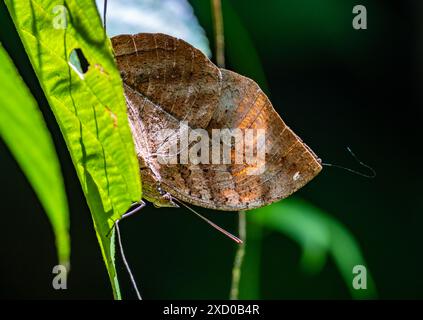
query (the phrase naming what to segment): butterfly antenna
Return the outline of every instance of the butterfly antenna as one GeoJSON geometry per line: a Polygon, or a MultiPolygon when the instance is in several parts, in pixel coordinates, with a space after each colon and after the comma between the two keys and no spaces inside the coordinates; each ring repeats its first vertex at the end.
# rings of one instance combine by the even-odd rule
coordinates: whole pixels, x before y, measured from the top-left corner
{"type": "Polygon", "coordinates": [[[371,179],[376,177],[376,171],[371,167],[360,160],[351,149],[350,147],[347,147],[348,152],[352,155],[355,160],[363,167],[368,168],[371,172],[371,174],[368,174],[357,171],[340,165],[328,163],[322,163],[323,166],[339,168],[357,175],[367,178],[371,179]]]}
{"type": "Polygon", "coordinates": [[[222,233],[234,241],[239,244],[241,244],[244,242],[243,241],[229,232],[222,228],[217,225],[199,213],[193,209],[189,206],[175,198],[174,199],[174,200],[189,210],[195,214],[200,218],[206,222],[214,228],[222,233]]]}

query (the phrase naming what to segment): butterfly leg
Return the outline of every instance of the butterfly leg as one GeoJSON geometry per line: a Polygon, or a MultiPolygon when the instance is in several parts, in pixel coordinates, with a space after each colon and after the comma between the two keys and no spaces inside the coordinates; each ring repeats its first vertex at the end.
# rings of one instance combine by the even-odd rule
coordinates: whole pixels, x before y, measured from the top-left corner
{"type": "Polygon", "coordinates": [[[133,209],[128,211],[127,213],[123,214],[121,218],[116,220],[114,224],[116,230],[117,238],[122,259],[123,262],[128,273],[129,274],[132,285],[136,293],[138,299],[140,300],[142,299],[139,290],[132,272],[125,256],[119,227],[119,223],[121,220],[126,218],[134,214],[144,207],[145,207],[146,203],[144,201],[140,200],[140,202],[136,203],[131,206],[132,207],[135,205],[140,204],[135,208],[133,209]]]}
{"type": "Polygon", "coordinates": [[[115,225],[123,219],[128,217],[134,214],[146,206],[146,204],[143,200],[139,200],[141,201],[132,204],[130,208],[126,213],[122,215],[120,219],[114,220],[113,219],[113,224],[111,228],[109,230],[106,235],[106,237],[109,237],[110,234],[113,229],[114,229],[115,225]],[[133,209],[130,209],[136,205],[140,205],[133,209]]]}
{"type": "Polygon", "coordinates": [[[138,201],[140,202],[134,203],[131,207],[131,208],[134,207],[135,205],[139,205],[138,206],[131,210],[131,209],[129,211],[122,215],[122,216],[119,220],[119,221],[130,216],[134,214],[146,206],[146,203],[142,200],[138,201]]]}

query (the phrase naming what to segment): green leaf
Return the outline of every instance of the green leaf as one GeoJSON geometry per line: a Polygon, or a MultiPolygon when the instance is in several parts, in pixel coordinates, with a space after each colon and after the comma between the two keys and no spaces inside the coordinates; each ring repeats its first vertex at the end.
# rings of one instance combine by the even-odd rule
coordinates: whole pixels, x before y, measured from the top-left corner
{"type": "Polygon", "coordinates": [[[141,199],[141,188],[138,165],[128,123],[121,79],[115,64],[110,42],[103,29],[94,1],[72,1],[54,2],[46,0],[23,0],[15,1],[7,0],[6,4],[58,123],[69,150],[90,209],[101,250],[109,275],[115,299],[121,299],[114,261],[114,231],[108,238],[107,235],[113,224],[133,203],[141,199]],[[75,65],[75,51],[81,53],[88,63],[88,69],[84,71],[84,62],[79,55],[80,65],[75,65]]]}
{"type": "Polygon", "coordinates": [[[0,116],[0,136],[5,142],[33,188],[39,199],[51,223],[56,239],[56,245],[59,263],[69,267],[70,244],[69,235],[69,216],[67,199],[59,163],[52,139],[37,105],[35,100],[22,80],[8,55],[0,43],[0,81],[1,85],[0,96],[1,111],[0,116]]]}
{"type": "Polygon", "coordinates": [[[291,238],[302,246],[303,252],[301,263],[302,268],[307,272],[316,273],[322,269],[326,261],[327,256],[331,255],[335,262],[351,294],[355,298],[371,298],[376,297],[376,289],[367,267],[367,290],[357,290],[352,287],[352,282],[354,275],[352,272],[354,266],[359,265],[367,266],[357,242],[348,230],[340,223],[319,209],[304,201],[291,197],[280,202],[251,212],[251,220],[258,224],[280,232],[291,238]]]}

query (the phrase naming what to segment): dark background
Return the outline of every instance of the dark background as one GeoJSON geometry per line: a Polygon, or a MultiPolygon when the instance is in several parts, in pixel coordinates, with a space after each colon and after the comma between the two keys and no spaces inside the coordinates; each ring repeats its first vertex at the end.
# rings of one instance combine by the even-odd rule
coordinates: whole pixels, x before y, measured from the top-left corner
{"type": "MultiPolygon", "coordinates": [[[[423,211],[421,157],[423,41],[423,3],[419,1],[284,0],[258,1],[223,0],[228,68],[255,79],[269,95],[275,107],[287,123],[324,161],[360,169],[344,148],[349,145],[359,157],[377,171],[377,179],[367,179],[333,168],[328,168],[297,194],[341,221],[358,240],[377,287],[380,298],[423,298],[423,260],[422,243],[423,211]],[[352,7],[357,4],[366,5],[368,13],[368,30],[352,29],[352,7]]],[[[54,119],[20,43],[2,1],[0,7],[0,40],[16,63],[24,79],[37,99],[53,135],[62,165],[71,212],[72,266],[67,291],[56,291],[51,288],[52,268],[56,263],[53,233],[39,201],[5,145],[0,141],[1,210],[2,217],[0,237],[0,298],[113,298],[88,209],[71,161],[54,119]]],[[[183,209],[156,209],[150,205],[139,214],[121,223],[127,255],[145,298],[217,298],[226,299],[229,292],[232,262],[235,245],[183,209]]],[[[329,260],[321,273],[312,276],[303,273],[298,266],[301,252],[297,244],[279,233],[265,231],[261,257],[261,298],[351,298],[333,262],[329,260]]],[[[209,39],[213,39],[209,1],[191,0],[192,5],[209,39]]],[[[236,232],[236,215],[198,209],[230,231],[236,232]]],[[[119,274],[124,298],[135,298],[119,259],[119,274]]]]}

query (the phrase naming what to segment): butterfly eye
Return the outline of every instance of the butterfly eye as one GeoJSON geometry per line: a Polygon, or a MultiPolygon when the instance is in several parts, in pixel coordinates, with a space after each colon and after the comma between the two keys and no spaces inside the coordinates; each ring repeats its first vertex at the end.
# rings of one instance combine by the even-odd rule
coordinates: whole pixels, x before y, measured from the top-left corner
{"type": "Polygon", "coordinates": [[[166,194],[165,190],[164,192],[163,189],[159,186],[161,185],[157,185],[157,189],[160,194],[161,196],[162,194],[162,196],[166,194]]]}

